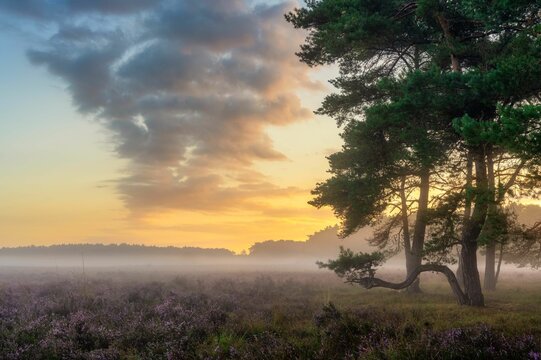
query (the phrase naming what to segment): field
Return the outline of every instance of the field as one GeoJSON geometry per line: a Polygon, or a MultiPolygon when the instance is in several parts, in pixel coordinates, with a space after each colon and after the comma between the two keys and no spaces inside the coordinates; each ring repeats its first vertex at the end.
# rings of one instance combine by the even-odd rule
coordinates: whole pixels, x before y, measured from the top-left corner
{"type": "Polygon", "coordinates": [[[457,306],[445,283],[431,274],[423,279],[424,294],[416,295],[377,289],[369,291],[343,284],[333,274],[325,272],[220,272],[175,273],[170,271],[117,270],[67,271],[4,269],[0,273],[0,353],[2,359],[358,359],[539,359],[541,329],[541,277],[533,273],[507,274],[496,292],[487,295],[487,308],[477,309],[457,306]]]}

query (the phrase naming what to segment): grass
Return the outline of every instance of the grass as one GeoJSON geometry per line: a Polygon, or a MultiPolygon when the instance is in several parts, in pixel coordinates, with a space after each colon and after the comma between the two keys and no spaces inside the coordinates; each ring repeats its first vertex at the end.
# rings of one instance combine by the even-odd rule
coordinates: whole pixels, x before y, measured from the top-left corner
{"type": "MultiPolygon", "coordinates": [[[[541,278],[535,274],[512,273],[505,276],[494,293],[486,293],[486,308],[474,308],[457,305],[446,283],[434,274],[422,278],[423,293],[415,295],[383,289],[367,290],[341,283],[333,274],[326,272],[296,273],[195,273],[191,274],[89,271],[84,279],[77,273],[56,274],[0,271],[0,352],[8,359],[66,359],[66,353],[77,354],[74,358],[110,359],[259,358],[346,358],[371,357],[379,359],[432,358],[456,359],[472,349],[481,348],[500,352],[493,356],[483,355],[476,358],[509,358],[509,353],[523,356],[534,348],[539,350],[541,333],[541,278]],[[454,338],[453,329],[466,329],[463,338],[454,338]],[[519,340],[525,335],[532,335],[533,345],[519,340]],[[449,346],[444,356],[434,349],[449,346]],[[462,348],[456,358],[452,351],[462,348]]],[[[401,274],[387,274],[391,277],[401,274]]]]}
{"type": "Polygon", "coordinates": [[[457,305],[453,298],[451,293],[447,286],[434,277],[426,277],[423,282],[423,293],[414,295],[385,289],[379,289],[365,290],[352,287],[348,288],[335,288],[332,300],[339,308],[352,310],[359,309],[369,309],[375,312],[392,313],[401,317],[404,322],[433,327],[434,330],[442,330],[457,327],[468,327],[485,324],[509,334],[522,334],[526,332],[541,337],[541,281],[531,277],[518,285],[513,279],[509,277],[500,282],[497,291],[485,293],[486,307],[482,308],[475,308],[457,305]]]}

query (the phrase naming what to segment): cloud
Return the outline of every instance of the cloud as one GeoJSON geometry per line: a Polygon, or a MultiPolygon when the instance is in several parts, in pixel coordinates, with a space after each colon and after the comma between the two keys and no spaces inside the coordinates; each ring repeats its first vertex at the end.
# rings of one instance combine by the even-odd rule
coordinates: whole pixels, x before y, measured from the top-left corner
{"type": "Polygon", "coordinates": [[[201,47],[211,49],[217,52],[226,52],[230,49],[256,44],[259,30],[258,17],[259,13],[248,6],[244,0],[186,0],[177,2],[174,6],[167,6],[150,18],[147,24],[151,30],[151,36],[169,40],[173,43],[180,43],[185,46],[197,48],[201,47]]]}
{"type": "Polygon", "coordinates": [[[295,4],[253,5],[250,0],[120,1],[59,1],[50,9],[47,2],[26,0],[14,3],[0,0],[0,7],[17,14],[48,21],[58,29],[42,46],[28,51],[29,60],[64,80],[75,105],[81,112],[93,114],[110,133],[118,156],[128,160],[129,165],[125,176],[117,181],[118,192],[129,208],[136,213],[165,209],[219,210],[263,206],[256,200],[266,193],[271,198],[286,198],[299,189],[281,189],[252,168],[255,162],[284,160],[285,156],[275,149],[265,130],[270,126],[283,126],[308,119],[311,115],[294,93],[301,89],[319,89],[320,85],[311,81],[307,69],[293,56],[303,36],[284,22],[283,14],[295,4]]]}
{"type": "Polygon", "coordinates": [[[61,0],[0,0],[0,9],[11,13],[45,21],[62,20],[67,16],[78,15],[98,14],[107,15],[123,15],[145,10],[157,5],[160,0],[61,0]]]}

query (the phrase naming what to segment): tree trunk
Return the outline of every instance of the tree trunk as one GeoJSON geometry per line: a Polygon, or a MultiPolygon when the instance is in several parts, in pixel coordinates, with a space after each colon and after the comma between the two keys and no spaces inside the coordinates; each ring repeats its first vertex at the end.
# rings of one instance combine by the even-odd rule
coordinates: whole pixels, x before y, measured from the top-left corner
{"type": "MultiPolygon", "coordinates": [[[[414,273],[415,273],[417,267],[420,265],[416,257],[410,252],[406,254],[406,264],[407,276],[409,276],[414,273]]],[[[411,284],[411,285],[406,288],[406,292],[412,294],[417,294],[422,292],[420,288],[420,279],[417,277],[411,284]]]]}
{"type": "MultiPolygon", "coordinates": [[[[426,233],[428,204],[429,200],[430,182],[430,174],[428,170],[423,170],[420,176],[419,197],[418,206],[415,223],[412,240],[411,257],[412,266],[412,271],[422,265],[424,242],[426,233]]],[[[411,286],[411,292],[421,292],[419,285],[419,279],[417,278],[411,286]]],[[[411,271],[407,274],[410,275],[411,271]]]]}
{"type": "MultiPolygon", "coordinates": [[[[411,244],[411,240],[409,224],[408,213],[408,208],[406,192],[405,188],[406,184],[406,178],[404,175],[401,180],[400,196],[401,198],[401,209],[402,231],[404,243],[404,247],[406,260],[406,276],[409,276],[415,269],[419,265],[412,253],[411,244]]],[[[419,279],[417,279],[405,290],[409,293],[420,293],[419,279]]]]}
{"type": "Polygon", "coordinates": [[[495,236],[496,236],[491,219],[497,215],[496,191],[495,180],[494,167],[493,152],[491,148],[488,148],[486,152],[487,176],[488,193],[489,197],[487,220],[484,225],[482,231],[483,237],[487,239],[485,263],[484,284],[484,290],[491,291],[495,290],[496,284],[495,270],[496,264],[496,243],[495,236]]]}
{"type": "Polygon", "coordinates": [[[497,269],[495,277],[495,286],[497,283],[500,275],[501,267],[503,261],[504,243],[501,243],[500,246],[499,258],[498,260],[497,269]]]}
{"type": "Polygon", "coordinates": [[[454,294],[457,300],[460,305],[471,305],[469,300],[460,287],[453,271],[446,266],[435,264],[425,264],[417,267],[414,272],[409,275],[402,283],[393,283],[377,278],[362,278],[355,282],[368,289],[376,287],[389,288],[389,289],[400,290],[409,287],[418,277],[423,272],[437,272],[445,275],[454,294]]]}
{"type": "Polygon", "coordinates": [[[468,298],[468,305],[475,306],[484,306],[484,297],[482,292],[479,274],[477,267],[477,243],[475,239],[474,241],[468,241],[463,245],[461,253],[463,260],[464,268],[464,286],[467,298],[468,298]]]}
{"type": "MultiPolygon", "coordinates": [[[[470,220],[472,208],[472,204],[469,192],[472,186],[473,178],[473,161],[472,156],[469,151],[467,155],[466,172],[465,197],[465,205],[462,223],[465,224],[470,220]]],[[[457,278],[459,283],[462,288],[465,286],[464,281],[464,266],[462,257],[462,253],[461,248],[458,254],[458,259],[457,278]]]]}
{"type": "Polygon", "coordinates": [[[486,218],[488,207],[488,203],[486,194],[488,189],[486,164],[484,150],[482,149],[476,149],[473,154],[473,158],[475,166],[476,194],[472,215],[470,219],[464,223],[462,238],[462,242],[461,254],[463,262],[464,282],[464,286],[469,305],[476,306],[484,306],[484,297],[482,291],[477,262],[478,239],[486,218]]]}
{"type": "MultiPolygon", "coordinates": [[[[484,298],[482,292],[479,274],[477,266],[477,252],[478,246],[477,241],[486,217],[487,207],[486,202],[483,196],[479,196],[479,191],[484,192],[487,187],[487,179],[485,157],[484,149],[477,149],[468,160],[473,159],[475,163],[476,179],[476,188],[478,192],[475,201],[475,205],[471,216],[464,217],[464,223],[462,237],[461,257],[464,286],[469,305],[476,306],[484,306],[484,298]]],[[[445,39],[449,47],[451,54],[451,69],[456,72],[460,72],[461,70],[459,61],[454,51],[453,38],[448,20],[441,14],[436,14],[436,17],[443,31],[445,39]]],[[[466,206],[468,207],[468,198],[466,198],[466,206]]]]}
{"type": "Polygon", "coordinates": [[[496,287],[496,273],[495,269],[496,265],[496,243],[493,241],[486,246],[486,259],[485,263],[484,284],[484,289],[488,291],[494,291],[496,287]]]}
{"type": "Polygon", "coordinates": [[[461,252],[459,249],[458,256],[458,267],[456,273],[457,280],[462,289],[463,287],[464,289],[464,279],[463,262],[461,252]]]}

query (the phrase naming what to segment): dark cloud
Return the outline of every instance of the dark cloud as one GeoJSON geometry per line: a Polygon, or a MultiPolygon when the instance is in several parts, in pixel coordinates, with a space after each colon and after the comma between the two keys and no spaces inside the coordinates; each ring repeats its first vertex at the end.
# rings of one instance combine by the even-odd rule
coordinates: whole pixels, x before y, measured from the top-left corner
{"type": "Polygon", "coordinates": [[[70,42],[85,41],[94,41],[95,39],[99,39],[102,35],[102,33],[98,31],[95,31],[87,27],[67,24],[60,28],[57,33],[53,36],[51,40],[58,42],[66,41],[70,42]]]}
{"type": "Polygon", "coordinates": [[[80,47],[65,45],[58,45],[52,49],[42,50],[28,50],[28,56],[31,62],[38,65],[45,65],[51,73],[61,77],[67,81],[69,89],[75,103],[82,112],[93,112],[108,105],[112,98],[110,86],[112,82],[111,65],[113,61],[122,55],[122,47],[119,41],[111,40],[104,46],[89,47],[86,42],[80,47]]]}
{"type": "Polygon", "coordinates": [[[206,76],[206,72],[212,69],[214,63],[207,53],[198,51],[194,52],[184,52],[180,47],[172,46],[169,42],[160,41],[151,45],[132,57],[120,67],[117,73],[120,79],[127,82],[132,90],[147,94],[156,91],[166,91],[172,93],[177,93],[189,91],[205,90],[202,88],[210,86],[213,80],[206,76]]]}
{"type": "MultiPolygon", "coordinates": [[[[57,22],[58,30],[42,48],[30,50],[28,56],[32,63],[43,66],[65,81],[75,104],[82,112],[93,113],[111,133],[118,155],[129,160],[127,175],[118,181],[118,190],[128,206],[136,212],[159,208],[180,208],[205,210],[256,206],[257,198],[266,193],[270,197],[289,197],[296,189],[279,189],[251,168],[256,161],[283,160],[284,156],[275,149],[265,130],[269,125],[282,126],[308,118],[310,114],[301,104],[294,92],[298,89],[316,87],[294,55],[302,36],[293,30],[282,18],[292,4],[252,6],[248,0],[191,0],[157,3],[153,1],[86,1],[61,2],[56,6],[69,13],[98,12],[104,14],[127,14],[128,18],[102,28],[93,21],[57,22]]],[[[10,10],[35,16],[48,16],[41,2],[25,1],[10,10]]],[[[6,7],[6,3],[0,0],[0,7],[6,7]]]]}
{"type": "Polygon", "coordinates": [[[67,17],[75,15],[82,15],[90,13],[95,13],[105,15],[122,15],[129,14],[148,9],[158,4],[161,0],[0,0],[0,10],[6,11],[16,15],[20,15],[46,21],[63,20],[67,17]]]}
{"type": "Polygon", "coordinates": [[[259,26],[256,12],[247,6],[245,0],[187,0],[172,3],[161,11],[150,18],[147,24],[151,30],[151,36],[168,39],[174,43],[180,42],[184,45],[195,47],[201,47],[210,48],[217,51],[226,51],[233,47],[248,46],[257,41],[259,26]]]}
{"type": "Polygon", "coordinates": [[[72,12],[95,12],[107,14],[127,14],[147,9],[158,4],[161,0],[86,0],[64,0],[63,2],[65,7],[72,12]]]}

